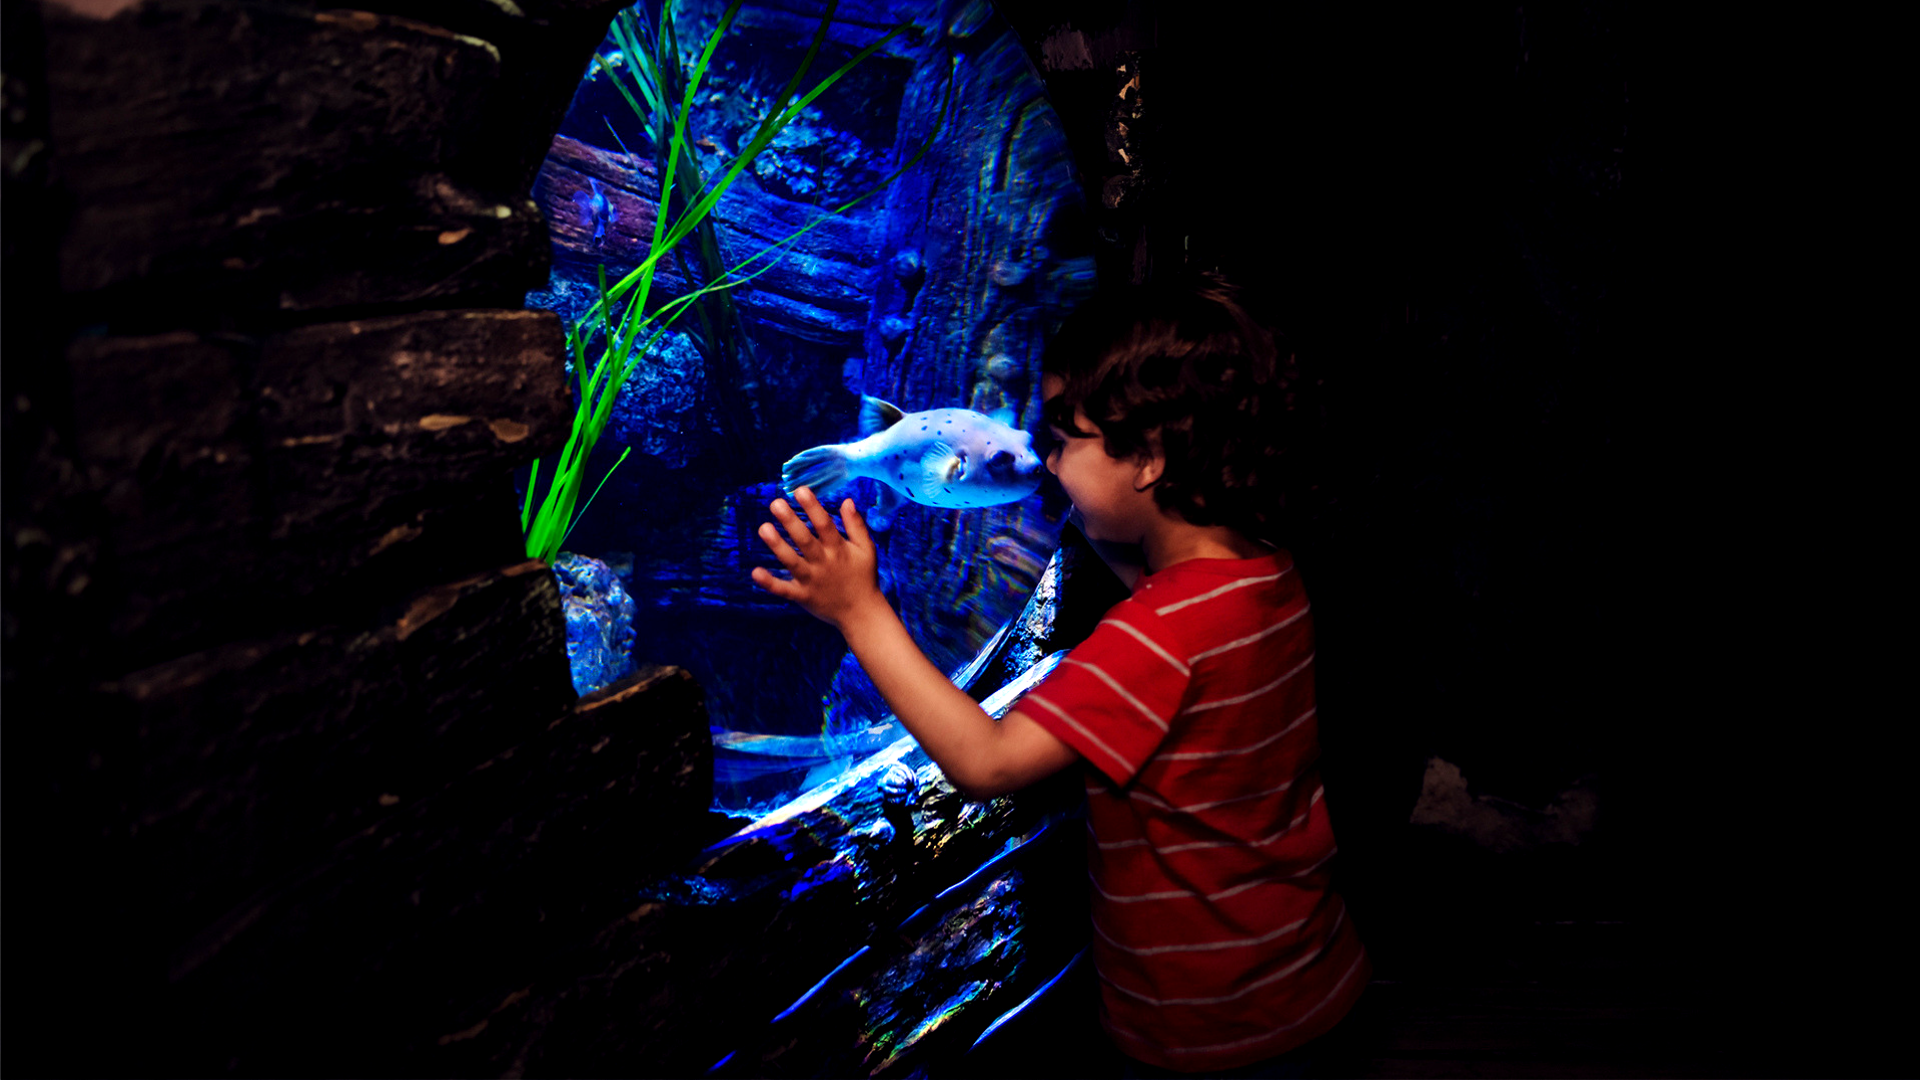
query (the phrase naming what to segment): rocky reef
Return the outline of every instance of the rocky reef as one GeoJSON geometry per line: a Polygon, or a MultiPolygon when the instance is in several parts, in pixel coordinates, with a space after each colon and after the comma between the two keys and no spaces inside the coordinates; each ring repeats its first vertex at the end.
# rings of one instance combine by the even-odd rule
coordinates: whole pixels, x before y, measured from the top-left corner
{"type": "Polygon", "coordinates": [[[573,684],[578,695],[585,696],[610,685],[633,672],[634,603],[621,584],[614,570],[601,560],[568,552],[560,555],[551,568],[559,584],[567,631],[567,649],[573,684]]]}

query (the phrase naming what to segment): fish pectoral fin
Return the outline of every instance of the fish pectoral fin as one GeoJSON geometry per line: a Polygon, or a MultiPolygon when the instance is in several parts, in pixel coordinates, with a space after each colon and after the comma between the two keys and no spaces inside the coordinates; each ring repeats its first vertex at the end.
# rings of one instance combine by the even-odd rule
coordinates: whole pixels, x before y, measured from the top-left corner
{"type": "Polygon", "coordinates": [[[861,399],[861,406],[859,420],[859,431],[862,436],[870,435],[888,428],[902,419],[905,414],[897,406],[880,399],[863,395],[861,399]]]}
{"type": "Polygon", "coordinates": [[[966,452],[956,450],[949,444],[943,441],[934,441],[920,461],[920,501],[929,505],[943,505],[938,499],[944,490],[964,476],[966,469],[966,452]]]}

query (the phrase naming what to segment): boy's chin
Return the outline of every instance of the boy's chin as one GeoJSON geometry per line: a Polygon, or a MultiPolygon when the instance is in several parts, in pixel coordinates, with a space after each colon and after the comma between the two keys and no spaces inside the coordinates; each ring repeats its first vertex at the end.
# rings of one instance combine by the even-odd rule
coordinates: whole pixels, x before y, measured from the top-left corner
{"type": "Polygon", "coordinates": [[[1127,537],[1104,522],[1090,521],[1076,508],[1069,512],[1068,520],[1090,541],[1105,546],[1138,548],[1140,544],[1138,537],[1127,537]]]}

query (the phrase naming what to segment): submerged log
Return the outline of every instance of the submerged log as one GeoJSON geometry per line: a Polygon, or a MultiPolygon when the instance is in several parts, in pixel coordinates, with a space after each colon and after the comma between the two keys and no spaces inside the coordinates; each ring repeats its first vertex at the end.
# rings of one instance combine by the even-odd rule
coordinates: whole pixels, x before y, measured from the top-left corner
{"type": "MultiPolygon", "coordinates": [[[[875,209],[861,208],[843,215],[826,215],[819,225],[790,245],[768,271],[733,294],[756,321],[803,340],[854,348],[867,323],[877,224],[875,209]]],[[[659,187],[655,163],[558,135],[534,188],[539,203],[559,209],[551,223],[555,245],[562,257],[586,268],[605,263],[610,282],[636,265],[648,255],[657,215],[659,187]],[[609,209],[597,216],[589,210],[598,195],[609,209]]],[[[781,198],[743,176],[715,206],[713,216],[728,265],[740,262],[782,240],[824,213],[821,207],[781,198]]],[[[684,294],[688,287],[675,260],[666,258],[656,264],[655,287],[668,295],[684,294]]]]}

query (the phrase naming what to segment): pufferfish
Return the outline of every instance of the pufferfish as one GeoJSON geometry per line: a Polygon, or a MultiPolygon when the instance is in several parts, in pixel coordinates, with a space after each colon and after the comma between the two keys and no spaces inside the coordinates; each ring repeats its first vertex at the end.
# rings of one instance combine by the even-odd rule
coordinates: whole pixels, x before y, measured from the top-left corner
{"type": "Polygon", "coordinates": [[[849,443],[823,445],[800,452],[782,466],[782,487],[789,492],[806,485],[827,505],[832,494],[861,476],[881,482],[881,497],[870,518],[875,527],[884,528],[901,498],[937,508],[982,507],[1017,502],[1039,489],[1043,465],[1028,433],[1013,427],[1014,413],[1005,407],[990,415],[963,408],[945,408],[909,413],[879,399],[863,395],[860,413],[861,440],[849,443]]]}

